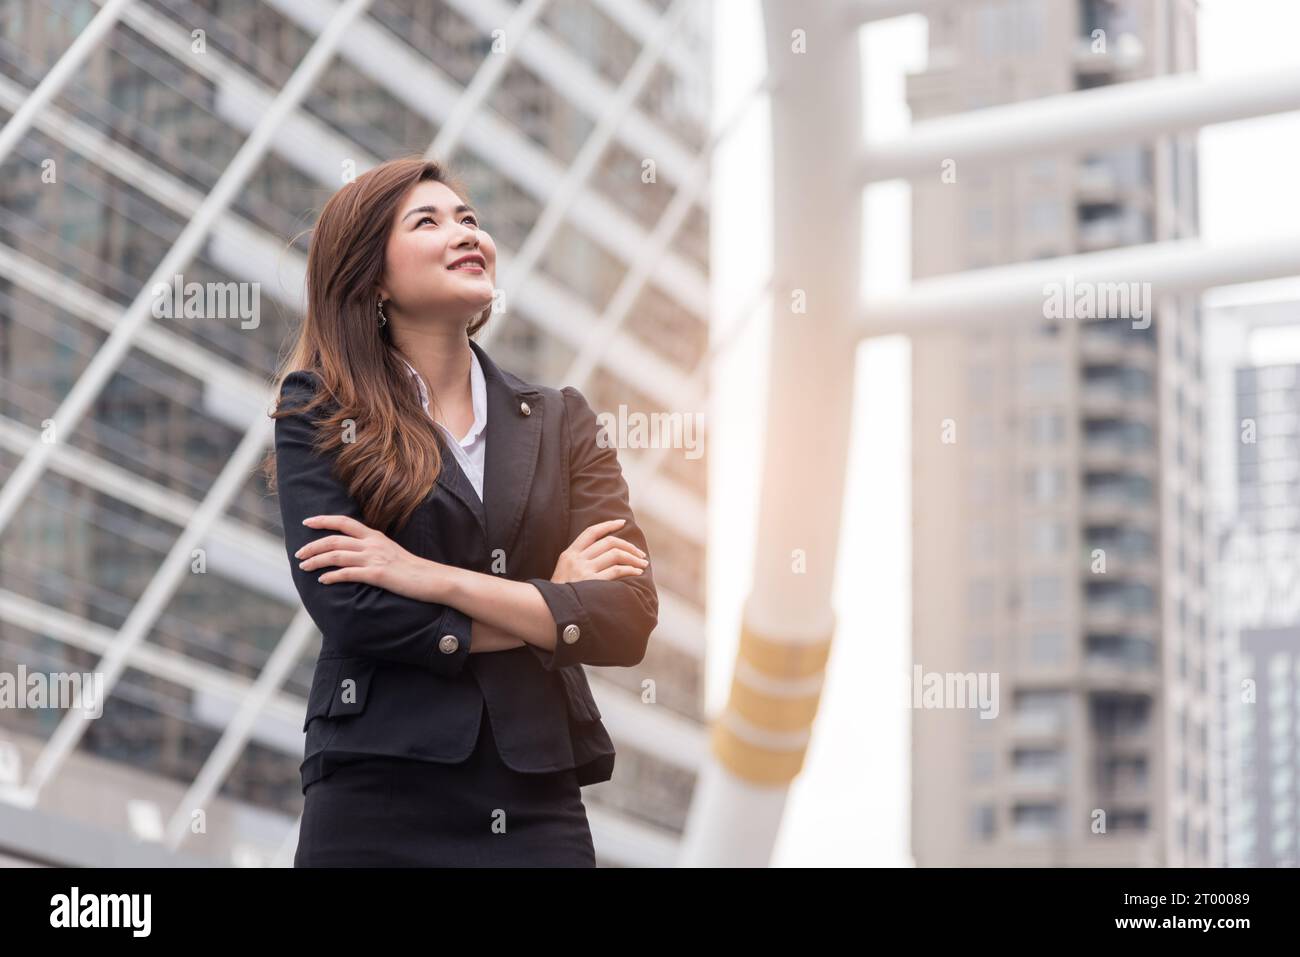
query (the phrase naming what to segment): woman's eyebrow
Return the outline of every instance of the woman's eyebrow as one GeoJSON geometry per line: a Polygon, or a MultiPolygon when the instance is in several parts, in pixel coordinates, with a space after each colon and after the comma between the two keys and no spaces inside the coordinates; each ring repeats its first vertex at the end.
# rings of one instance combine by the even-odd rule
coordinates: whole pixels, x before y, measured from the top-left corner
{"type": "MultiPolygon", "coordinates": [[[[435,205],[423,205],[410,210],[402,217],[403,221],[414,214],[424,212],[435,214],[439,211],[435,205]]],[[[472,205],[462,204],[455,207],[454,213],[469,212],[477,216],[477,211],[472,205]]]]}

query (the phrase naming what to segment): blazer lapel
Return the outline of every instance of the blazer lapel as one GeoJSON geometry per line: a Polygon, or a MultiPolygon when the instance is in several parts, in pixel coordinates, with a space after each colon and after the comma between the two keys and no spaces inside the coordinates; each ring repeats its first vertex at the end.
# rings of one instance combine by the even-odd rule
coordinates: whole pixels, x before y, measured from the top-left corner
{"type": "Polygon", "coordinates": [[[441,468],[436,482],[461,502],[465,507],[474,514],[486,538],[487,527],[484,503],[480,499],[470,480],[461,467],[444,436],[439,431],[437,436],[441,455],[441,468]]]}
{"type": "Polygon", "coordinates": [[[510,551],[517,537],[536,471],[543,428],[544,408],[540,391],[525,385],[501,371],[477,342],[469,340],[484,373],[487,397],[486,450],[484,468],[484,492],[481,504],[472,486],[449,451],[438,480],[476,515],[484,531],[488,552],[501,547],[510,563],[510,551]]]}

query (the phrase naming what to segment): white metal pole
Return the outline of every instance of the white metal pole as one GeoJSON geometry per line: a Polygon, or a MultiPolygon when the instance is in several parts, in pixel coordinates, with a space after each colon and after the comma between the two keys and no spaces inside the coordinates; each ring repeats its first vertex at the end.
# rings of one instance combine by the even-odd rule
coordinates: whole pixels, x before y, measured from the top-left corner
{"type": "Polygon", "coordinates": [[[928,331],[956,329],[977,322],[1043,319],[1047,296],[1074,290],[1076,302],[1083,291],[1106,294],[1113,284],[1139,284],[1132,292],[1142,295],[1144,282],[1153,298],[1199,292],[1210,288],[1300,275],[1300,235],[1277,239],[1213,245],[1198,239],[1177,240],[965,272],[917,281],[902,296],[867,300],[859,313],[861,335],[920,334],[928,331]]]}
{"type": "Polygon", "coordinates": [[[859,299],[860,203],[845,201],[861,192],[854,161],[862,138],[857,34],[843,27],[841,5],[768,0],[763,3],[768,68],[773,77],[771,104],[774,255],[770,360],[764,404],[767,414],[753,580],[744,608],[740,646],[727,705],[712,728],[710,758],[700,771],[679,859],[684,866],[768,866],[791,783],[802,769],[835,625],[830,596],[840,531],[855,363],[855,302],[859,299]],[[816,425],[817,441],[807,442],[808,428],[816,425]]]}
{"type": "Polygon", "coordinates": [[[1240,77],[1209,79],[1196,74],[1175,74],[960,113],[915,123],[910,132],[897,140],[868,144],[859,159],[862,183],[902,177],[937,176],[942,162],[955,161],[959,178],[964,164],[986,163],[1043,152],[1083,152],[1118,143],[1146,140],[1158,135],[1259,116],[1300,110],[1300,66],[1240,77]]]}

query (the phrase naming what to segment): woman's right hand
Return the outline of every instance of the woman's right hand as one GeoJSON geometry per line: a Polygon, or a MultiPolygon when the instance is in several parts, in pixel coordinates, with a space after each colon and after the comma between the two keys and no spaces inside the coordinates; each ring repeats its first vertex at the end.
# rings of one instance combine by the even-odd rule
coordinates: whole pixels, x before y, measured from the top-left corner
{"type": "Polygon", "coordinates": [[[559,583],[592,580],[612,580],[633,575],[640,575],[643,568],[649,564],[644,551],[631,543],[610,534],[624,523],[625,519],[615,519],[595,524],[584,529],[558,559],[551,581],[559,583]]]}

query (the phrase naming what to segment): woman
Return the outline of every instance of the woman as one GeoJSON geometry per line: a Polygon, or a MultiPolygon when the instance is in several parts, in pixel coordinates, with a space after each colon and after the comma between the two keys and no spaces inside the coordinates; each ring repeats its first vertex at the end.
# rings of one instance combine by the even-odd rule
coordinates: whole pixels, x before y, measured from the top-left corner
{"type": "Polygon", "coordinates": [[[636,522],[614,450],[600,437],[595,415],[581,391],[532,385],[499,368],[471,337],[490,317],[497,253],[459,183],[438,164],[415,158],[384,163],[340,189],[323,208],[309,247],[307,316],[281,376],[270,481],[277,490],[294,583],[323,640],[307,705],[302,783],[305,801],[295,865],[443,865],[594,866],[594,852],[580,787],[611,778],[615,753],[581,666],[633,666],[641,661],[659,609],[644,536],[636,522]]]}

